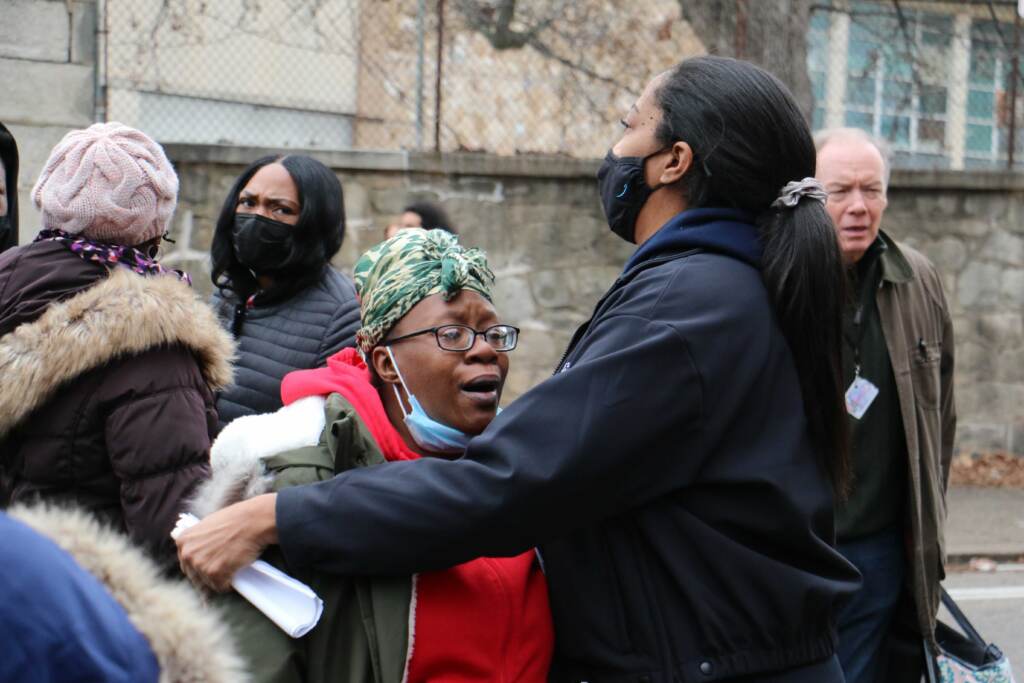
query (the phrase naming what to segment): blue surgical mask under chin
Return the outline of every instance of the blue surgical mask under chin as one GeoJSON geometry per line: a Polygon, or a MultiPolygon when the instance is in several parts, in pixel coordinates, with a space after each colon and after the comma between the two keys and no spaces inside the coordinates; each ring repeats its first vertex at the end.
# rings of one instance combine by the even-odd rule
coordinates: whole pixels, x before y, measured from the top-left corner
{"type": "Polygon", "coordinates": [[[411,411],[406,411],[399,392],[396,385],[392,385],[407,428],[414,441],[425,450],[437,453],[460,453],[464,451],[472,437],[456,429],[435,420],[428,415],[409,388],[389,347],[385,347],[397,372],[401,383],[407,395],[411,411]]]}

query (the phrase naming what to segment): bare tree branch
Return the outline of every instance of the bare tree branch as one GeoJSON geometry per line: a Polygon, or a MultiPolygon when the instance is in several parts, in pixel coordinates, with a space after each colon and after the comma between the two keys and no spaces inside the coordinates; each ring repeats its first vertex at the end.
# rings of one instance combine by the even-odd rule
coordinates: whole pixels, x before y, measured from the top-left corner
{"type": "Polygon", "coordinates": [[[813,108],[813,96],[807,66],[807,36],[810,24],[811,0],[758,0],[754,3],[743,0],[678,0],[682,15],[701,39],[709,53],[727,56],[736,56],[737,44],[743,48],[742,58],[755,63],[773,73],[789,87],[808,120],[813,108]]]}
{"type": "Polygon", "coordinates": [[[550,59],[586,76],[591,79],[610,85],[618,89],[624,90],[634,95],[639,95],[631,89],[615,79],[598,73],[584,64],[573,61],[554,52],[554,50],[539,40],[532,40],[528,45],[542,55],[550,59]]]}
{"type": "Polygon", "coordinates": [[[535,42],[539,34],[563,17],[568,2],[563,0],[545,17],[536,21],[530,25],[523,22],[521,15],[517,15],[517,0],[501,0],[495,11],[488,2],[481,2],[477,0],[459,0],[455,5],[466,20],[469,27],[483,35],[496,50],[519,49],[535,42]],[[518,30],[512,27],[514,23],[522,23],[528,27],[524,30],[518,30]]]}
{"type": "Polygon", "coordinates": [[[564,27],[565,12],[569,4],[568,0],[560,0],[544,15],[538,18],[517,14],[517,0],[501,0],[496,7],[486,0],[457,0],[456,7],[465,19],[468,28],[482,35],[497,50],[509,50],[530,47],[544,57],[575,71],[591,79],[634,94],[632,90],[617,79],[600,73],[579,59],[572,59],[561,54],[551,42],[542,38],[542,34],[551,29],[564,41],[570,44],[577,42],[579,36],[571,35],[564,27]],[[514,29],[515,24],[524,25],[524,29],[514,29]]]}

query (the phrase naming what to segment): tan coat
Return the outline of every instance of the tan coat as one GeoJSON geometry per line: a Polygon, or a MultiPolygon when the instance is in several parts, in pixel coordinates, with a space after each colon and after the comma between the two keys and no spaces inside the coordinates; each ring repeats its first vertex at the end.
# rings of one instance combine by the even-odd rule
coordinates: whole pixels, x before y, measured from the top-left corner
{"type": "Polygon", "coordinates": [[[887,235],[883,235],[891,248],[882,255],[882,281],[877,294],[877,304],[895,377],[905,434],[908,460],[907,536],[909,558],[908,575],[914,596],[918,621],[923,634],[933,640],[939,600],[939,585],[945,574],[944,524],[946,517],[946,490],[955,434],[956,420],[953,392],[954,344],[951,318],[938,273],[928,259],[912,248],[897,243],[887,235]]]}

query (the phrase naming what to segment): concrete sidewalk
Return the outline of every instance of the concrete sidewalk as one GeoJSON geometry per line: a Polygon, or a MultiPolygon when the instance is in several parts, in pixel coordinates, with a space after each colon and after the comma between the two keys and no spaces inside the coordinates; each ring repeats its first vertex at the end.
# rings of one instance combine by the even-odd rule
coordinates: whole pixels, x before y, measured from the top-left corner
{"type": "Polygon", "coordinates": [[[947,494],[947,523],[945,533],[948,563],[968,562],[972,557],[985,557],[1002,561],[1013,561],[1024,556],[1024,489],[969,487],[949,487],[947,494]]]}

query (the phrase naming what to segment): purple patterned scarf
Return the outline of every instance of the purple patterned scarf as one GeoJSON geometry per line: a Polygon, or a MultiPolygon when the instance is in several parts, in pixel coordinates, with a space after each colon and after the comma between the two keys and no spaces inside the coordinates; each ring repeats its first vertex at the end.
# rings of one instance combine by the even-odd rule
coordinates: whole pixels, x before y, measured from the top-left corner
{"type": "Polygon", "coordinates": [[[85,260],[91,261],[106,265],[111,264],[121,265],[143,275],[158,275],[171,274],[191,286],[191,277],[184,271],[166,268],[135,247],[97,242],[81,236],[54,229],[41,230],[34,241],[50,240],[63,243],[74,253],[85,260]]]}

